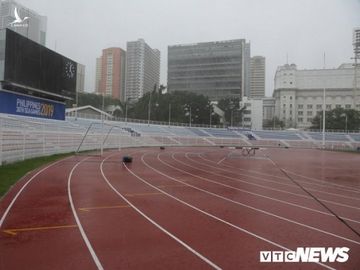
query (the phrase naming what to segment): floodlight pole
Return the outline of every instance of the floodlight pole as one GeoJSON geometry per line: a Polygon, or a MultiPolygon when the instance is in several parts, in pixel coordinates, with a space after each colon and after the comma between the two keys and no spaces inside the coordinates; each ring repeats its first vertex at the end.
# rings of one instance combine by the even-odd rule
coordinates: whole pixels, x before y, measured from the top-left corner
{"type": "Polygon", "coordinates": [[[347,129],[348,122],[348,117],[346,113],[345,116],[345,133],[347,133],[347,132],[348,127],[347,129]]]}
{"type": "Polygon", "coordinates": [[[170,128],[171,120],[171,103],[169,103],[169,112],[168,121],[168,125],[170,128]]]}
{"type": "Polygon", "coordinates": [[[191,106],[189,106],[189,124],[191,128],[191,121],[192,123],[191,119],[192,121],[191,116],[191,106]]]}
{"type": "Polygon", "coordinates": [[[78,91],[76,88],[76,105],[75,116],[75,120],[77,120],[78,112],[78,91]]]}
{"type": "MultiPolygon", "coordinates": [[[[325,123],[326,107],[326,91],[325,84],[326,80],[324,80],[323,97],[323,122],[322,139],[322,144],[325,149],[325,123]]],[[[324,54],[324,64],[323,68],[325,72],[325,52],[324,54]]],[[[324,75],[325,77],[325,74],[324,75]]]]}
{"type": "Polygon", "coordinates": [[[127,103],[127,99],[125,102],[125,123],[127,123],[127,112],[128,108],[127,103]]]}
{"type": "Polygon", "coordinates": [[[104,144],[103,146],[104,140],[104,113],[103,115],[104,111],[104,98],[105,94],[103,91],[102,98],[102,106],[101,121],[102,125],[101,126],[101,131],[102,129],[101,134],[101,156],[103,156],[103,150],[104,144]]]}
{"type": "Polygon", "coordinates": [[[148,106],[148,125],[150,125],[151,110],[151,96],[152,92],[150,90],[150,94],[148,106]]]}

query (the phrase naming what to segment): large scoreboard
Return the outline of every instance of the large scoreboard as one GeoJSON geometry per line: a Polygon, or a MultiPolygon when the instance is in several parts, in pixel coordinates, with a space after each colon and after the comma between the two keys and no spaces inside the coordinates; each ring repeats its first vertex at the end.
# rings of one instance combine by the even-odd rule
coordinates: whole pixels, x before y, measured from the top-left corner
{"type": "Polygon", "coordinates": [[[0,79],[4,88],[12,88],[9,90],[20,89],[27,89],[36,95],[41,93],[42,97],[47,94],[57,100],[66,99],[74,99],[76,93],[77,63],[70,59],[43,46],[9,29],[2,29],[0,33],[0,79]]]}
{"type": "Polygon", "coordinates": [[[0,36],[0,113],[13,114],[36,117],[61,120],[65,120],[65,101],[70,99],[75,99],[76,92],[77,66],[76,62],[37,43],[9,29],[0,29],[0,36]]]}

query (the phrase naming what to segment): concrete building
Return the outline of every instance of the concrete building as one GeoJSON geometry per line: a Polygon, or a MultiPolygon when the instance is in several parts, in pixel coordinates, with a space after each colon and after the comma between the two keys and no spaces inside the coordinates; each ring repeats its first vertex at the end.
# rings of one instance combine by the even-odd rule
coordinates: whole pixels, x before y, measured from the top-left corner
{"type": "Polygon", "coordinates": [[[36,12],[12,0],[5,0],[0,2],[0,29],[8,28],[44,46],[46,45],[46,39],[47,17],[40,15],[36,12]]]}
{"type": "MultiPolygon", "coordinates": [[[[273,95],[275,99],[275,114],[279,119],[284,121],[286,127],[307,128],[311,126],[311,122],[318,112],[322,111],[323,107],[323,94],[325,88],[326,90],[326,110],[330,110],[339,107],[347,109],[355,109],[360,110],[360,103],[354,103],[354,66],[351,64],[343,64],[334,69],[322,69],[298,70],[295,64],[287,65],[278,67],[275,76],[275,87],[273,95]]],[[[360,74],[357,74],[357,81],[359,81],[360,74]]]]}
{"type": "Polygon", "coordinates": [[[124,100],[125,83],[126,65],[126,53],[122,48],[108,48],[103,50],[101,58],[101,61],[97,59],[97,72],[96,77],[98,85],[98,94],[110,96],[117,99],[124,100]],[[98,73],[98,69],[102,71],[98,73]],[[98,79],[100,75],[100,81],[98,79]]]}
{"type": "Polygon", "coordinates": [[[248,96],[251,98],[261,98],[265,96],[265,57],[261,56],[253,56],[255,57],[251,57],[250,72],[250,92],[248,96]]]}
{"type": "Polygon", "coordinates": [[[353,42],[354,54],[357,59],[359,59],[360,57],[360,27],[357,27],[353,29],[353,42]]]}
{"type": "Polygon", "coordinates": [[[243,97],[243,99],[240,103],[240,108],[246,107],[245,108],[243,112],[242,122],[243,122],[242,126],[245,128],[249,128],[253,130],[262,130],[263,124],[263,99],[259,98],[253,98],[243,97]]]}
{"type": "Polygon", "coordinates": [[[269,122],[274,120],[275,112],[275,98],[269,97],[265,97],[261,100],[263,100],[263,121],[267,121],[269,122]]]}
{"type": "Polygon", "coordinates": [[[207,96],[212,100],[216,101],[228,97],[241,97],[244,95],[245,83],[245,55],[250,55],[250,44],[246,45],[245,39],[198,43],[192,44],[174,45],[168,47],[168,91],[189,91],[207,96]]]}
{"type": "Polygon", "coordinates": [[[136,41],[127,42],[127,56],[126,61],[127,65],[126,70],[126,100],[136,100],[142,97],[145,93],[153,90],[155,85],[159,88],[160,78],[160,51],[156,49],[152,49],[143,39],[139,39],[136,41]]]}
{"type": "Polygon", "coordinates": [[[250,96],[251,80],[251,52],[250,41],[249,43],[245,43],[245,49],[244,54],[245,52],[244,63],[244,81],[245,79],[244,87],[244,91],[243,96],[249,97],[250,96]]]}
{"type": "Polygon", "coordinates": [[[82,64],[77,63],[77,72],[76,87],[76,91],[79,92],[84,92],[85,88],[85,66],[82,64]]]}

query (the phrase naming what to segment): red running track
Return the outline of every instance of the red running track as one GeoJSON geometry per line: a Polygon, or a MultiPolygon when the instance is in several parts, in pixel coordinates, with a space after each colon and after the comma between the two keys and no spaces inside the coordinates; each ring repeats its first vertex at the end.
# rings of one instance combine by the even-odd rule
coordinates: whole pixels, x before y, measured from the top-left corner
{"type": "Polygon", "coordinates": [[[103,157],[85,156],[72,157],[38,169],[22,178],[0,201],[0,269],[232,269],[360,269],[360,237],[352,231],[287,177],[280,168],[339,216],[356,231],[360,232],[360,182],[359,155],[315,150],[263,149],[253,157],[242,157],[239,150],[224,148],[168,148],[164,150],[152,148],[125,149],[120,152],[110,150],[103,157]],[[260,262],[260,251],[277,251],[296,250],[297,247],[349,247],[348,262],[303,263],[276,262],[270,263],[260,262]],[[131,154],[135,160],[126,167],[121,162],[121,156],[131,154]]]}

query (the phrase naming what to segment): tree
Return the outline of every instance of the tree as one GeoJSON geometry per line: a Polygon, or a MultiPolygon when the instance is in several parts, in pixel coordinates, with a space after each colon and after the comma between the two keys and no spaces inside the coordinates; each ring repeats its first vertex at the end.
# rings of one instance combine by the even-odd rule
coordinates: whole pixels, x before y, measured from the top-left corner
{"type": "Polygon", "coordinates": [[[263,123],[263,128],[273,128],[277,129],[279,128],[283,129],[285,126],[285,125],[284,121],[281,120],[277,117],[273,117],[272,119],[268,120],[264,120],[263,123]]]}
{"type": "Polygon", "coordinates": [[[218,102],[218,107],[225,112],[225,120],[227,125],[239,126],[242,121],[242,117],[243,111],[247,108],[240,108],[240,98],[235,97],[237,98],[227,98],[223,99],[218,102]]]}
{"type": "MultiPolygon", "coordinates": [[[[151,111],[151,121],[162,121],[167,122],[169,119],[169,104],[171,104],[171,122],[190,123],[190,109],[191,111],[191,124],[209,124],[210,120],[211,107],[209,99],[207,97],[190,92],[182,91],[177,91],[169,93],[161,94],[164,91],[152,91],[147,93],[134,104],[131,109],[128,109],[129,118],[141,119],[148,120],[148,109],[150,103],[151,111]]],[[[219,118],[216,116],[212,116],[212,124],[215,125],[219,123],[219,118]]]]}
{"type": "MultiPolygon", "coordinates": [[[[360,130],[360,112],[352,109],[336,108],[325,112],[325,128],[328,130],[360,130]]],[[[323,111],[319,111],[312,121],[312,129],[322,129],[322,123],[323,111]]]]}
{"type": "MultiPolygon", "coordinates": [[[[101,110],[102,109],[103,97],[102,95],[98,95],[93,93],[78,93],[78,102],[77,107],[86,106],[86,105],[90,105],[101,110]]],[[[107,105],[121,105],[121,103],[119,99],[115,99],[109,96],[104,96],[104,105],[105,109],[107,105]]],[[[73,107],[73,105],[76,101],[75,100],[71,100],[66,103],[67,108],[68,107],[73,107]]]]}

